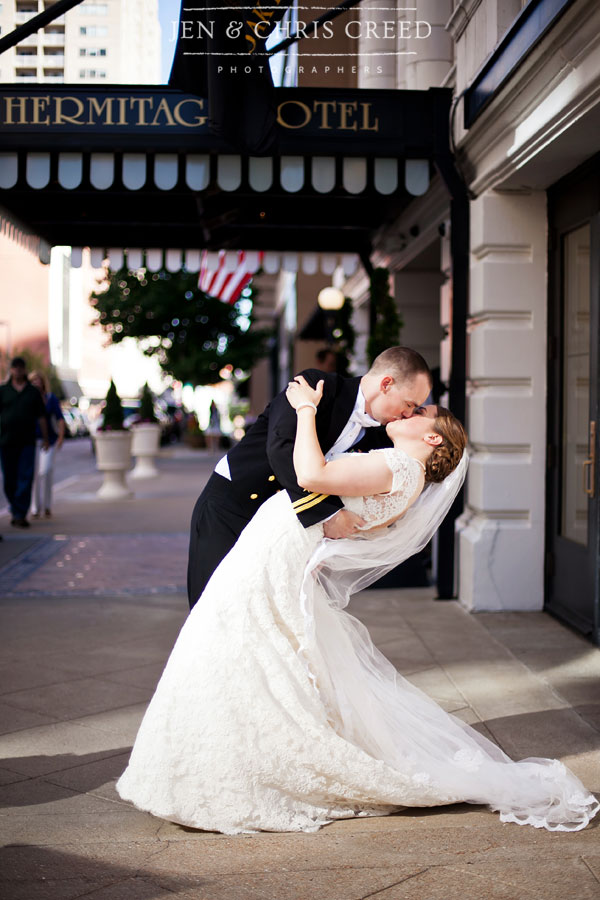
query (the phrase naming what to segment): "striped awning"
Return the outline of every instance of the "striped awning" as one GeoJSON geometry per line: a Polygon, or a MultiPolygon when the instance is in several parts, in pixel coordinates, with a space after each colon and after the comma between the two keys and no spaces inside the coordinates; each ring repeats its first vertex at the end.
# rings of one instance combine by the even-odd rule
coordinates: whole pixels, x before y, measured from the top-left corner
{"type": "Polygon", "coordinates": [[[47,242],[38,235],[33,233],[25,224],[21,222],[6,210],[0,208],[0,234],[9,240],[15,243],[31,253],[39,257],[40,261],[46,264],[50,262],[50,248],[47,242]]]}
{"type": "Polygon", "coordinates": [[[400,190],[414,196],[424,195],[429,185],[429,161],[424,159],[399,159],[390,157],[330,156],[285,155],[278,157],[245,157],[235,154],[146,153],[82,152],[28,152],[20,154],[13,151],[0,153],[0,189],[10,190],[16,187],[21,179],[32,190],[41,191],[55,184],[68,191],[85,188],[104,192],[116,187],[134,192],[144,189],[156,189],[165,192],[184,186],[192,192],[202,192],[213,186],[224,192],[249,191],[258,195],[274,189],[291,194],[307,191],[321,195],[334,192],[358,195],[368,192],[389,196],[400,190]]]}
{"type": "Polygon", "coordinates": [[[368,254],[376,234],[414,200],[427,192],[432,172],[456,179],[448,139],[448,119],[452,96],[451,89],[433,88],[426,91],[369,90],[338,88],[275,88],[277,116],[276,150],[270,155],[249,154],[210,130],[210,100],[162,85],[33,85],[0,87],[0,188],[3,204],[49,243],[64,246],[113,247],[160,248],[231,249],[368,254]]]}
{"type": "MultiPolygon", "coordinates": [[[[132,270],[144,267],[153,272],[165,269],[170,272],[176,272],[184,268],[189,272],[198,272],[200,268],[202,251],[194,248],[183,249],[129,248],[90,248],[90,261],[93,268],[101,268],[106,260],[111,270],[116,271],[124,266],[132,270]]],[[[281,271],[298,272],[309,275],[321,273],[330,277],[339,268],[347,278],[355,273],[359,264],[359,257],[355,254],[347,253],[285,252],[265,251],[261,264],[258,251],[245,251],[245,265],[248,271],[256,272],[260,268],[268,274],[275,274],[281,271]]],[[[238,264],[238,250],[225,251],[224,266],[226,271],[234,271],[238,264]]],[[[208,269],[216,271],[219,266],[219,251],[208,251],[206,263],[208,269]]],[[[71,264],[75,269],[81,266],[83,248],[73,247],[71,254],[71,264]]]]}

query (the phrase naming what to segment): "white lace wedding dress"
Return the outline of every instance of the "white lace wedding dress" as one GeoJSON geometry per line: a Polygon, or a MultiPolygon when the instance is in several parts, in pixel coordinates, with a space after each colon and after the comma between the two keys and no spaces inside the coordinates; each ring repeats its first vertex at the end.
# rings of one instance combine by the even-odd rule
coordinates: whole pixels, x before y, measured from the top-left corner
{"type": "MultiPolygon", "coordinates": [[[[365,627],[343,610],[333,608],[318,590],[309,607],[300,598],[305,565],[322,536],[322,524],[305,529],[298,522],[285,490],[265,502],[217,570],[183,627],[140,728],[128,767],[116,785],[121,797],[159,817],[188,826],[230,834],[258,831],[313,831],[339,818],[388,814],[404,807],[425,807],[464,801],[489,805],[503,820],[559,830],[574,830],[584,827],[600,806],[573,774],[557,760],[532,759],[514,762],[482,735],[445,711],[402,677],[371,643],[365,627]]],[[[376,525],[401,514],[418,485],[419,464],[397,449],[370,451],[383,453],[395,477],[391,494],[362,498],[345,498],[346,505],[376,525]]]]}

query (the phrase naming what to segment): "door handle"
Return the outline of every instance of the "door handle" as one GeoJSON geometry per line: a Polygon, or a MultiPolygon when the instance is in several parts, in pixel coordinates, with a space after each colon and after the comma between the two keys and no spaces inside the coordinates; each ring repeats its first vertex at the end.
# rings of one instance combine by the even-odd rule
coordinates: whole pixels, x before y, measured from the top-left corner
{"type": "Polygon", "coordinates": [[[588,451],[589,455],[583,464],[583,491],[592,499],[595,495],[595,485],[596,441],[596,421],[590,421],[589,426],[589,446],[588,451]]]}

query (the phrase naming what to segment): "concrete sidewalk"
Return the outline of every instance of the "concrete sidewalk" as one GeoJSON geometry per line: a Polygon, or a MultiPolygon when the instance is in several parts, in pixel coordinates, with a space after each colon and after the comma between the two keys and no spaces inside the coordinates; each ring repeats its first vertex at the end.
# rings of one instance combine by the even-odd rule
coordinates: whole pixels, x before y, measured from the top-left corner
{"type": "MultiPolygon", "coordinates": [[[[0,672],[0,783],[2,844],[0,895],[4,900],[156,900],[173,896],[198,900],[402,900],[522,900],[589,900],[600,897],[600,825],[572,835],[501,824],[494,813],[466,805],[406,811],[389,817],[340,821],[314,834],[266,834],[234,837],[198,832],[158,820],[119,801],[113,785],[124,767],[143,713],[187,610],[184,592],[188,522],[193,504],[215,458],[177,449],[162,454],[160,479],[139,485],[137,498],[112,505],[99,504],[92,495],[100,480],[94,472],[83,474],[56,494],[56,518],[34,524],[26,547],[0,570],[0,621],[4,649],[0,672]]],[[[592,791],[600,792],[600,651],[545,614],[466,614],[456,602],[435,602],[429,589],[407,591],[367,591],[354,599],[351,611],[366,624],[379,647],[409,679],[443,705],[490,736],[513,757],[555,756],[566,762],[592,791]]]]}

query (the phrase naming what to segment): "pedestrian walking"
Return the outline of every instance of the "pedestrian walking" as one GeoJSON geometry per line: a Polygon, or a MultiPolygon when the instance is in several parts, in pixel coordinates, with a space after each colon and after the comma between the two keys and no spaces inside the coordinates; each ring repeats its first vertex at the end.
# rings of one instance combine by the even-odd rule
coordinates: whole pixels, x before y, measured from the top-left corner
{"type": "Polygon", "coordinates": [[[30,506],[35,458],[36,424],[39,424],[43,449],[48,449],[48,431],[44,404],[40,393],[28,380],[25,359],[16,356],[11,362],[9,380],[0,386],[0,463],[2,468],[4,492],[9,503],[11,515],[11,524],[16,527],[26,528],[30,526],[26,517],[30,506]]]}
{"type": "Polygon", "coordinates": [[[65,422],[58,398],[51,392],[48,377],[44,372],[32,372],[29,378],[30,383],[40,392],[45,406],[48,434],[48,448],[44,450],[42,435],[38,424],[36,424],[36,456],[32,497],[32,516],[37,518],[44,514],[46,518],[51,518],[53,477],[54,471],[55,454],[63,445],[66,429],[65,422]]]}
{"type": "Polygon", "coordinates": [[[211,401],[209,423],[207,428],[204,433],[207,441],[207,447],[210,452],[215,452],[219,451],[222,434],[220,419],[220,413],[218,408],[214,401],[211,401]]]}

